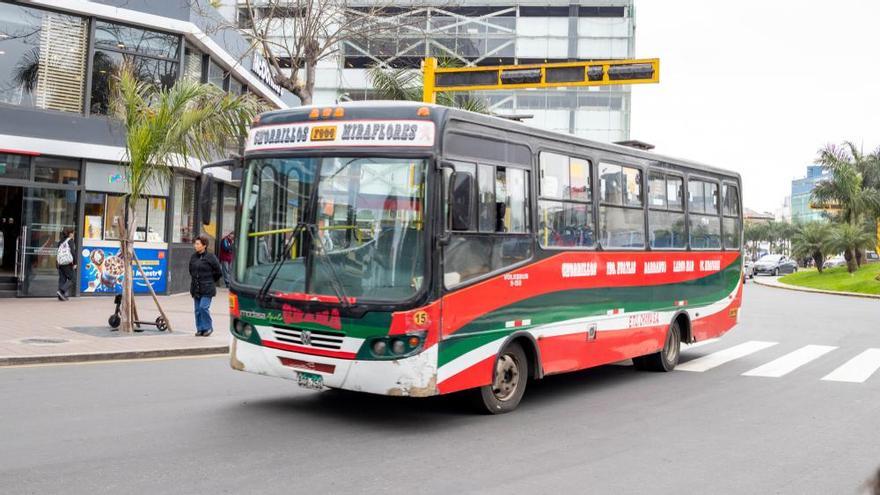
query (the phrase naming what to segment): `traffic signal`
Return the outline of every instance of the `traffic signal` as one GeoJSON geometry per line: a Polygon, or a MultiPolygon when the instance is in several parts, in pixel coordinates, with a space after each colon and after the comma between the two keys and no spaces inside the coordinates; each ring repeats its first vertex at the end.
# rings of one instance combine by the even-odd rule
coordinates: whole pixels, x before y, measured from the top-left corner
{"type": "Polygon", "coordinates": [[[659,82],[659,59],[616,60],[606,61],[572,62],[486,67],[437,68],[435,58],[427,58],[423,64],[424,78],[424,102],[434,102],[436,92],[536,88],[638,84],[659,82]]]}

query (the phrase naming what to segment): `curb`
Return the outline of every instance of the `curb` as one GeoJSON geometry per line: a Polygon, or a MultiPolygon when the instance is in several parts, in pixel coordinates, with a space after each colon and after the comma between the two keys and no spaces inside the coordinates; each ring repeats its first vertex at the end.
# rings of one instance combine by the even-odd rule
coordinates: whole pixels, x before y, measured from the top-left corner
{"type": "Polygon", "coordinates": [[[870,299],[880,299],[880,295],[867,294],[850,292],[832,291],[792,285],[778,282],[778,279],[773,279],[773,282],[760,282],[757,275],[755,278],[751,279],[755,284],[773,288],[803,292],[823,294],[870,299]]]}
{"type": "Polygon", "coordinates": [[[62,363],[73,363],[99,361],[124,360],[172,357],[214,355],[228,354],[230,345],[219,345],[221,346],[153,350],[145,351],[127,351],[95,353],[62,354],[13,357],[0,357],[0,367],[39,364],[62,363]]]}

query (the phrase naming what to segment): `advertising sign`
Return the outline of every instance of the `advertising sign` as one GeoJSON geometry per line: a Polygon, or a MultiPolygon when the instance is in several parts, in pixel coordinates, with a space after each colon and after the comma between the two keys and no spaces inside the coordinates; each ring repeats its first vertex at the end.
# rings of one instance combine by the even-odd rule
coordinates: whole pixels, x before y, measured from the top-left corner
{"type": "MultiPolygon", "coordinates": [[[[98,247],[86,246],[81,249],[80,258],[81,273],[80,288],[81,293],[114,293],[121,292],[124,272],[124,265],[119,247],[98,247]]],[[[158,293],[165,292],[167,287],[167,249],[153,249],[135,248],[135,252],[152,287],[158,293]]],[[[133,263],[134,283],[133,288],[135,293],[149,293],[147,285],[136,266],[133,263]]]]}
{"type": "Polygon", "coordinates": [[[430,121],[392,120],[360,120],[335,122],[329,121],[262,126],[251,129],[246,145],[247,150],[287,149],[325,147],[354,146],[407,146],[416,147],[433,146],[435,137],[435,125],[430,121]]]}

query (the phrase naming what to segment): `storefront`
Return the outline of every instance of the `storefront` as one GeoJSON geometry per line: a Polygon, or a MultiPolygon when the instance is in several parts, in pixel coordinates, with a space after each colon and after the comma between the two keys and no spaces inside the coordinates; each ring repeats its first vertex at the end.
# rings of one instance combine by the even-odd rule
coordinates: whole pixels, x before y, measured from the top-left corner
{"type": "MultiPolygon", "coordinates": [[[[77,250],[76,295],[112,294],[120,289],[122,265],[118,256],[126,209],[125,135],[119,124],[109,117],[112,75],[123,63],[134,66],[141,81],[168,87],[183,79],[213,84],[230,93],[252,93],[274,109],[299,104],[292,94],[266,84],[253,72],[250,44],[235,33],[213,33],[211,17],[200,7],[181,7],[180,2],[153,2],[146,0],[43,0],[31,2],[0,1],[0,297],[53,296],[57,289],[56,252],[64,230],[75,230],[77,250]]],[[[136,204],[135,251],[154,290],[165,294],[189,290],[188,262],[194,237],[203,232],[212,239],[209,248],[218,253],[221,238],[233,230],[238,184],[220,176],[208,224],[199,221],[196,205],[201,169],[196,164],[175,170],[165,183],[153,185],[136,204]]],[[[138,276],[134,280],[135,291],[146,292],[146,282],[138,276]]]]}
{"type": "MultiPolygon", "coordinates": [[[[116,164],[57,157],[0,152],[0,292],[0,296],[53,296],[57,288],[56,251],[65,230],[74,230],[78,247],[76,291],[80,295],[116,294],[121,288],[123,267],[119,254],[128,205],[125,167],[116,164]]],[[[210,221],[205,225],[197,216],[196,200],[200,177],[186,170],[176,170],[169,179],[152,183],[134,207],[135,217],[134,245],[136,255],[153,289],[160,294],[187,291],[189,286],[188,262],[196,234],[206,234],[210,240],[209,249],[219,253],[221,238],[233,232],[238,186],[230,181],[217,181],[210,221]]],[[[135,293],[148,293],[148,287],[143,277],[136,273],[134,284],[135,293]]]]}

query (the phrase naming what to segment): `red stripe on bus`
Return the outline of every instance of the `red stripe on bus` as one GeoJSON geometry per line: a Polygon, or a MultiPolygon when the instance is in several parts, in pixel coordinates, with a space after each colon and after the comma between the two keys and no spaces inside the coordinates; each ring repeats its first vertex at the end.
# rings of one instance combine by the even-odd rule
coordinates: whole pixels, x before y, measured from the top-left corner
{"type": "Polygon", "coordinates": [[[263,346],[281,350],[305,354],[351,360],[355,358],[356,354],[351,352],[327,350],[277,342],[267,340],[263,340],[262,343],[263,346]]]}
{"type": "Polygon", "coordinates": [[[39,152],[27,151],[23,150],[11,149],[0,149],[0,153],[21,154],[21,155],[34,156],[39,156],[42,154],[39,152]]]}
{"type": "Polygon", "coordinates": [[[581,289],[635,286],[651,286],[685,282],[719,273],[735,262],[740,253],[736,251],[722,252],[693,252],[570,252],[562,253],[448,294],[443,297],[444,313],[442,335],[449,335],[478,317],[504,306],[548,293],[581,289]],[[623,268],[628,261],[636,264],[634,273],[620,274],[609,274],[608,264],[623,268]],[[665,272],[644,274],[645,262],[666,262],[665,272]],[[700,271],[700,261],[718,262],[717,270],[700,271]],[[691,271],[674,272],[675,262],[690,263],[691,271]],[[518,275],[524,275],[519,286],[512,287],[509,280],[518,275]],[[568,264],[572,272],[564,274],[563,264],[568,264]]]}

